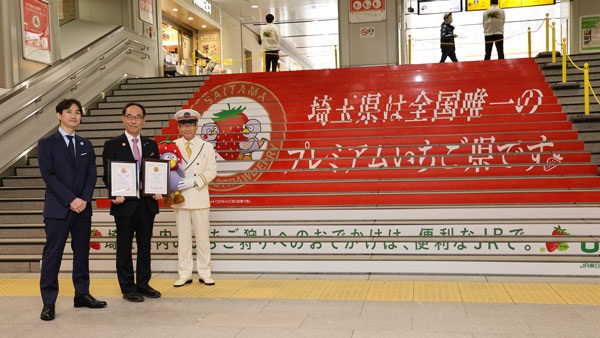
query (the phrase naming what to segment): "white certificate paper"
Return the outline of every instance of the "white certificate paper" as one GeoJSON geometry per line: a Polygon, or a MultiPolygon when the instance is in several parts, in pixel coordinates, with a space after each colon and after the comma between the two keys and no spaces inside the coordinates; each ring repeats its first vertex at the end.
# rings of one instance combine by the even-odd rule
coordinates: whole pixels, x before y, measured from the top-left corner
{"type": "Polygon", "coordinates": [[[157,160],[143,159],[143,182],[142,186],[144,195],[152,195],[157,194],[164,195],[168,195],[170,168],[169,161],[163,160],[157,160]]]}
{"type": "Polygon", "coordinates": [[[135,161],[131,162],[125,161],[110,161],[110,170],[109,183],[110,185],[109,194],[111,198],[120,196],[127,197],[139,197],[139,179],[137,164],[135,161]]]}

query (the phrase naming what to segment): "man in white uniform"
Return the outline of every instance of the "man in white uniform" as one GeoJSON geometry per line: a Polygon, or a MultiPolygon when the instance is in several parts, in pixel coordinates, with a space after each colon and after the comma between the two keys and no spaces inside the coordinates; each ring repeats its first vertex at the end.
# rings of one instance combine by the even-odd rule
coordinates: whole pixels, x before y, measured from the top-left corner
{"type": "Polygon", "coordinates": [[[174,287],[180,287],[191,283],[193,270],[192,233],[196,240],[197,268],[200,283],[207,285],[214,285],[215,281],[211,278],[210,259],[209,220],[209,211],[210,205],[208,185],[216,176],[216,155],[212,144],[203,140],[196,135],[200,113],[190,109],[179,110],[175,115],[181,137],[174,141],[182,154],[182,164],[185,170],[185,179],[179,183],[179,190],[185,199],[183,203],[174,205],[175,215],[178,232],[178,267],[179,279],[174,283],[174,287]]]}
{"type": "Polygon", "coordinates": [[[265,55],[265,65],[266,72],[273,72],[277,71],[277,67],[279,59],[279,52],[280,48],[281,36],[277,27],[273,23],[274,17],[271,13],[266,16],[267,25],[262,28],[260,32],[260,38],[259,43],[263,44],[263,48],[265,55]]]}

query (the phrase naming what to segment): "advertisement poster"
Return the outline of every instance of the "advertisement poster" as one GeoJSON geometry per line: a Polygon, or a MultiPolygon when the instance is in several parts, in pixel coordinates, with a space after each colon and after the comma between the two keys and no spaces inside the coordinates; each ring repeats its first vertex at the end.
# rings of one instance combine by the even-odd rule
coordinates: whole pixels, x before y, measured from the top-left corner
{"type": "Polygon", "coordinates": [[[584,52],[595,51],[600,50],[600,15],[594,15],[592,16],[584,16],[580,17],[580,33],[581,37],[580,44],[580,52],[584,52]]]}
{"type": "Polygon", "coordinates": [[[51,47],[50,21],[49,16],[49,2],[42,0],[22,0],[23,46],[23,57],[28,60],[48,64],[52,64],[51,47]]]}
{"type": "Polygon", "coordinates": [[[418,0],[418,15],[429,14],[435,14],[453,12],[458,12],[462,11],[462,0],[418,0]]]}
{"type": "Polygon", "coordinates": [[[153,0],[139,0],[139,18],[144,21],[150,24],[154,24],[154,19],[153,0]]]}
{"type": "Polygon", "coordinates": [[[220,57],[219,56],[218,43],[218,39],[213,36],[205,35],[200,38],[200,52],[205,56],[209,57],[212,61],[219,62],[220,57]]]}
{"type": "Polygon", "coordinates": [[[349,9],[349,23],[375,22],[386,21],[386,7],[385,0],[350,0],[349,9]]]}

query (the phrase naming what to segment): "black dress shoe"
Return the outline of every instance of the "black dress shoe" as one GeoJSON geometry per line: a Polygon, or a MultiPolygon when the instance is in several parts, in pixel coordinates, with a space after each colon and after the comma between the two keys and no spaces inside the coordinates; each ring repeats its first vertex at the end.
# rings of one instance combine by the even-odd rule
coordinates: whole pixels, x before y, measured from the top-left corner
{"type": "Polygon", "coordinates": [[[88,294],[86,295],[76,296],[74,299],[74,307],[100,308],[102,308],[106,307],[107,303],[104,301],[99,301],[97,300],[92,296],[88,294]]]}
{"type": "Polygon", "coordinates": [[[146,297],[151,298],[159,298],[161,297],[161,293],[158,291],[149,286],[145,287],[147,288],[138,288],[138,293],[139,293],[146,297]]]}
{"type": "Polygon", "coordinates": [[[137,292],[129,292],[124,294],[123,293],[123,298],[128,301],[133,302],[143,302],[144,300],[144,296],[137,292]]]}
{"type": "Polygon", "coordinates": [[[55,305],[53,304],[51,305],[44,305],[41,313],[40,318],[45,321],[49,321],[54,319],[55,317],[55,305]]]}

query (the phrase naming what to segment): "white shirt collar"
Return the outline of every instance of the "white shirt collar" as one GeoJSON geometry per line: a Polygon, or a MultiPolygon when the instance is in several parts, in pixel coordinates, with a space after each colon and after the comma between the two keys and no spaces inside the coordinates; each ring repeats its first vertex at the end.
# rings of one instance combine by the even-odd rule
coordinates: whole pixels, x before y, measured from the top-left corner
{"type": "Polygon", "coordinates": [[[73,136],[73,137],[75,136],[75,132],[74,132],[71,134],[67,133],[66,131],[61,128],[63,127],[59,127],[58,129],[59,133],[63,136],[63,138],[68,135],[69,136],[73,136]]]}
{"type": "Polygon", "coordinates": [[[137,138],[138,140],[138,144],[142,143],[141,142],[141,139],[139,134],[137,137],[134,137],[131,135],[126,131],[125,130],[125,134],[127,138],[129,143],[132,144],[132,139],[137,138]]]}

